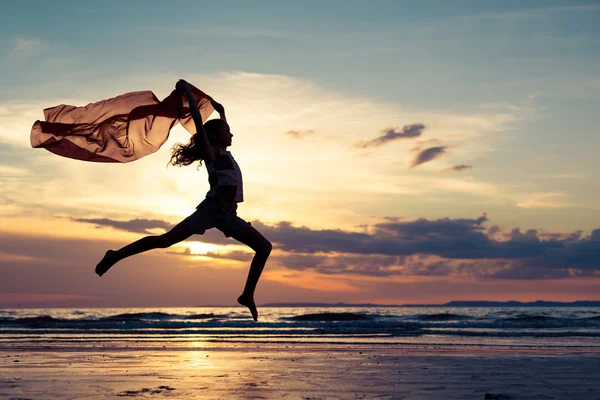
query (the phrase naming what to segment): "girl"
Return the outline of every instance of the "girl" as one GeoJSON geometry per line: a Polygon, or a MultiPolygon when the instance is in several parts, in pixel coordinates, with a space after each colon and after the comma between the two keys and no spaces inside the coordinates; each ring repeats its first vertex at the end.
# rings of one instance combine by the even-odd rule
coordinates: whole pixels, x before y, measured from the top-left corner
{"type": "Polygon", "coordinates": [[[210,188],[204,201],[197,206],[196,211],[165,234],[158,236],[147,236],[116,251],[108,250],[104,257],[96,267],[96,272],[100,277],[117,262],[127,257],[156,248],[167,248],[190,237],[194,234],[202,234],[208,229],[215,227],[224,233],[226,237],[231,237],[247,245],[255,251],[244,290],[237,300],[239,304],[248,307],[254,320],[257,321],[258,314],[254,300],[254,292],[263,269],[272,249],[272,244],[247,222],[236,215],[237,203],[243,201],[242,175],[238,165],[226,148],[231,145],[233,136],[226,121],[224,106],[211,99],[212,106],[220,115],[220,119],[208,121],[203,125],[196,101],[188,83],[180,79],[176,85],[176,89],[183,91],[186,95],[197,132],[192,137],[187,145],[177,144],[173,149],[170,163],[176,166],[190,165],[196,161],[204,160],[208,171],[210,188]]]}

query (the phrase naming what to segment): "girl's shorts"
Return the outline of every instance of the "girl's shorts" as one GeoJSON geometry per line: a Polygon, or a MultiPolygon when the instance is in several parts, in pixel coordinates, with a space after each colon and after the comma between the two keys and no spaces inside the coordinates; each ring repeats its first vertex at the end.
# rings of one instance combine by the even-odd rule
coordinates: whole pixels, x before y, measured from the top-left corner
{"type": "Polygon", "coordinates": [[[228,237],[243,228],[247,227],[250,223],[237,216],[236,212],[237,204],[233,203],[223,203],[213,198],[207,198],[196,207],[196,211],[188,217],[192,231],[196,234],[204,234],[206,230],[216,227],[228,237]]]}

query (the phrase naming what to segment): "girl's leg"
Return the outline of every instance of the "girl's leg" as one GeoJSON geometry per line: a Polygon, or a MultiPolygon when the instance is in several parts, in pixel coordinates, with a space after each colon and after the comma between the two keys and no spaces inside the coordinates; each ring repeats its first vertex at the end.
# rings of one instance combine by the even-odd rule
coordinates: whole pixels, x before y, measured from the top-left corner
{"type": "Polygon", "coordinates": [[[148,236],[138,240],[116,251],[108,250],[104,257],[96,267],[96,272],[100,277],[105,273],[117,262],[127,257],[156,248],[166,248],[176,243],[183,241],[193,234],[188,217],[168,232],[158,236],[148,236]]]}
{"type": "Polygon", "coordinates": [[[256,253],[252,261],[243,293],[238,299],[239,303],[249,308],[255,321],[257,320],[258,314],[254,300],[254,293],[259,279],[263,269],[272,249],[272,244],[266,238],[250,225],[245,224],[230,235],[238,241],[245,244],[253,249],[256,253]]]}

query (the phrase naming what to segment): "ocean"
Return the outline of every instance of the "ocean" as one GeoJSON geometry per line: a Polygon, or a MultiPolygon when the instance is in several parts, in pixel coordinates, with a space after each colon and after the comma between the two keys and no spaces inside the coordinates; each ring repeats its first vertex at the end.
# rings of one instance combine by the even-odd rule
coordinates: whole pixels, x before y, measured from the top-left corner
{"type": "Polygon", "coordinates": [[[0,309],[0,346],[4,348],[80,348],[84,347],[137,348],[208,346],[227,346],[274,343],[355,345],[359,344],[382,345],[424,345],[523,348],[600,348],[600,307],[498,307],[456,307],[259,307],[259,322],[253,321],[247,309],[240,307],[190,307],[178,308],[0,309]]]}

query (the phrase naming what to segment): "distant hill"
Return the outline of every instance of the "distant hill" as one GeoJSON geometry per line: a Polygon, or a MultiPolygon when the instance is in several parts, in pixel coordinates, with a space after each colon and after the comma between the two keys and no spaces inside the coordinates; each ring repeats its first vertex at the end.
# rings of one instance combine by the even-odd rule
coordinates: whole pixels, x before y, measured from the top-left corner
{"type": "Polygon", "coordinates": [[[385,305],[366,303],[359,304],[339,303],[268,303],[260,305],[263,307],[397,307],[400,305],[385,305]]]}
{"type": "Polygon", "coordinates": [[[442,304],[417,304],[389,305],[365,303],[360,304],[338,303],[272,303],[262,304],[261,307],[351,307],[600,307],[600,301],[585,301],[563,302],[556,302],[539,300],[534,302],[530,302],[508,301],[504,302],[486,301],[452,301],[442,304]]]}
{"type": "Polygon", "coordinates": [[[504,302],[482,301],[452,301],[444,304],[441,306],[450,307],[600,307],[600,301],[585,301],[563,302],[556,302],[539,300],[534,302],[526,302],[510,301],[504,302]]]}

